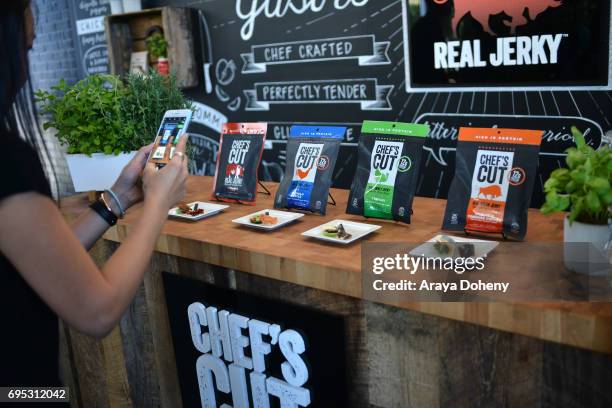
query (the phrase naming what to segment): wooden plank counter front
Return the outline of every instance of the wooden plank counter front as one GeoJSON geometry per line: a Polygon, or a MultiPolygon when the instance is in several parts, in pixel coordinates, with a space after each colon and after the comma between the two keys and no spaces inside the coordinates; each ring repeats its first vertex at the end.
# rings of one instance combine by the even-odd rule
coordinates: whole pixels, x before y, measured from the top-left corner
{"type": "MultiPolygon", "coordinates": [[[[363,221],[362,218],[345,214],[348,190],[331,190],[338,206],[328,206],[328,216],[308,215],[298,222],[273,233],[260,232],[233,224],[231,220],[255,211],[273,207],[273,196],[259,195],[256,207],[233,205],[221,214],[196,223],[168,220],[155,248],[159,252],[337,294],[362,299],[361,263],[361,245],[338,246],[330,245],[301,236],[302,232],[328,221],[336,219],[363,221]]],[[[612,354],[612,303],[541,302],[537,303],[479,302],[461,303],[439,302],[411,302],[391,305],[401,308],[591,350],[612,354]]],[[[361,242],[424,242],[439,232],[446,200],[416,198],[414,204],[415,215],[411,226],[375,220],[384,227],[361,242]]],[[[563,216],[545,217],[536,210],[530,210],[527,242],[562,242],[563,216]]],[[[189,180],[186,201],[209,201],[213,178],[192,176],[189,180]]],[[[130,226],[139,215],[139,205],[128,211],[126,218],[104,236],[107,240],[121,242],[129,232],[130,226]]],[[[267,187],[275,194],[277,184],[267,183],[267,187]]]]}

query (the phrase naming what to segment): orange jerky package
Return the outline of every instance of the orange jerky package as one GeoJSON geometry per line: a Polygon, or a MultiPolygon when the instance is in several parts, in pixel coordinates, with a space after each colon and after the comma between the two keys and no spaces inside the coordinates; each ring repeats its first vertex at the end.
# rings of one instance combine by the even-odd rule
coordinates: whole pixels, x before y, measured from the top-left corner
{"type": "Polygon", "coordinates": [[[540,147],[543,131],[511,129],[485,128],[460,128],[457,147],[455,176],[450,188],[443,225],[445,230],[501,234],[505,237],[522,240],[527,232],[527,216],[537,171],[540,147]]]}
{"type": "Polygon", "coordinates": [[[250,205],[255,205],[258,185],[258,170],[263,152],[267,129],[267,123],[227,123],[223,127],[220,143],[213,188],[212,199],[228,202],[232,202],[250,205]]]}

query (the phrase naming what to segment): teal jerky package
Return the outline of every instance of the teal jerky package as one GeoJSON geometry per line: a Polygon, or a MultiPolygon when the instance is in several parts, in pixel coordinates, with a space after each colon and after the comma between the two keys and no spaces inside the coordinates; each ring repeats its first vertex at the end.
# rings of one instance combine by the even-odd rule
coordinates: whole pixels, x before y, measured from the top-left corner
{"type": "Polygon", "coordinates": [[[329,191],[332,181],[332,174],[335,166],[341,143],[346,132],[346,127],[292,126],[287,145],[287,164],[284,177],[279,187],[275,200],[275,208],[295,209],[317,213],[325,215],[329,191]]]}
{"type": "Polygon", "coordinates": [[[359,153],[357,171],[353,181],[346,212],[349,214],[360,215],[367,217],[400,221],[406,223],[410,223],[412,208],[412,204],[416,189],[423,147],[429,131],[429,125],[402,123],[371,121],[364,121],[362,128],[359,143],[359,153]]]}

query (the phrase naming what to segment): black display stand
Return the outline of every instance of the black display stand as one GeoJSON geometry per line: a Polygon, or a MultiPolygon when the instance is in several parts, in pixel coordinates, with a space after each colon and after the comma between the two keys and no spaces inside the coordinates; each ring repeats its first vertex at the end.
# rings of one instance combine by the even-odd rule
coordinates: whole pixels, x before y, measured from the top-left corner
{"type": "Polygon", "coordinates": [[[329,194],[329,197],[331,201],[328,201],[328,204],[335,206],[337,205],[337,204],[334,198],[331,193],[327,193],[329,194]]]}
{"type": "Polygon", "coordinates": [[[263,188],[264,191],[258,191],[259,194],[263,194],[266,195],[271,196],[271,193],[267,187],[260,181],[258,181],[258,185],[263,188]]]}

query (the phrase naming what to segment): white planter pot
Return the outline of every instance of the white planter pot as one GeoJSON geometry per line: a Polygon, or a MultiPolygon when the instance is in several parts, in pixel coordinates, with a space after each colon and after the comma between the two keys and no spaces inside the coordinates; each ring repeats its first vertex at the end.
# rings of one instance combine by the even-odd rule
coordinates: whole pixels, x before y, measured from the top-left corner
{"type": "Polygon", "coordinates": [[[141,0],[123,0],[123,8],[125,13],[141,11],[142,9],[142,4],[141,0]]]}
{"type": "Polygon", "coordinates": [[[124,12],[123,1],[124,0],[110,0],[111,15],[112,14],[120,14],[124,12]]]}
{"type": "Polygon", "coordinates": [[[94,154],[90,157],[83,154],[68,154],[66,157],[68,166],[73,182],[75,192],[102,191],[111,187],[114,183],[122,170],[134,156],[137,152],[128,153],[122,153],[116,156],[99,153],[94,154]]]}
{"type": "Polygon", "coordinates": [[[570,225],[568,218],[566,217],[564,223],[564,240],[565,244],[564,253],[564,263],[567,268],[578,273],[596,276],[606,273],[606,265],[602,263],[602,260],[607,259],[604,248],[610,236],[609,225],[599,225],[587,224],[575,221],[570,225]],[[593,244],[588,246],[580,243],[588,243],[593,244]]]}

